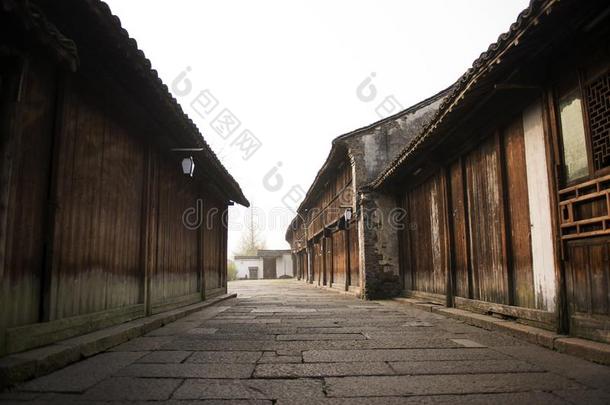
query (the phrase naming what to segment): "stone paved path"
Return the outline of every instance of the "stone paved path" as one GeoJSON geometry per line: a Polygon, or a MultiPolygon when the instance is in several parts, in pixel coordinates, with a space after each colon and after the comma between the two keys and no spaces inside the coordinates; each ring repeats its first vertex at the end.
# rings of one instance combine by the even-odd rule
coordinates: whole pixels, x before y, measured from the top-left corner
{"type": "Polygon", "coordinates": [[[498,333],[490,332],[430,313],[391,302],[367,302],[333,292],[307,287],[293,280],[235,282],[230,286],[239,296],[128,342],[109,351],[22,385],[12,392],[0,394],[0,402],[71,403],[168,401],[173,404],[191,403],[212,404],[289,404],[359,404],[446,403],[505,404],[610,403],[610,368],[540,348],[498,333]]]}

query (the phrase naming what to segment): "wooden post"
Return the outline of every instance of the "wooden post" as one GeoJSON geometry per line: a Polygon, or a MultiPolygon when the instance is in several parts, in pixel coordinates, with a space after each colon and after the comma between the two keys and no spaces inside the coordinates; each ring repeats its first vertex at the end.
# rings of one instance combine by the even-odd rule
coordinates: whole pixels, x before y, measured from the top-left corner
{"type": "Polygon", "coordinates": [[[345,229],[341,232],[344,232],[344,244],[345,248],[344,251],[345,259],[344,257],[345,267],[345,291],[349,291],[350,279],[349,259],[350,251],[349,238],[348,223],[346,219],[345,224],[345,229]]]}
{"type": "Polygon", "coordinates": [[[502,141],[502,134],[497,130],[494,135],[494,139],[497,156],[497,173],[500,201],[500,230],[502,238],[503,260],[504,274],[506,286],[506,290],[505,303],[509,305],[514,305],[514,284],[512,266],[512,251],[509,240],[511,229],[510,230],[509,210],[507,202],[508,198],[506,187],[505,159],[502,141]]]}
{"type": "Polygon", "coordinates": [[[65,93],[68,82],[64,73],[58,73],[58,78],[56,88],[56,109],[52,135],[53,136],[51,156],[51,166],[49,182],[48,205],[45,221],[45,254],[41,280],[41,302],[40,321],[50,321],[53,315],[55,302],[53,283],[53,264],[55,259],[56,235],[56,225],[58,214],[58,178],[60,159],[60,141],[65,121],[65,93]]]}
{"type": "Polygon", "coordinates": [[[448,171],[445,165],[441,170],[441,181],[444,215],[444,222],[443,224],[445,237],[443,242],[445,251],[446,281],[446,303],[447,307],[454,307],[455,285],[455,254],[453,240],[454,242],[453,234],[454,230],[450,218],[452,214],[451,205],[451,190],[449,186],[448,171]]]}
{"type": "Polygon", "coordinates": [[[148,144],[146,154],[146,170],[143,182],[144,186],[143,193],[142,225],[141,254],[140,262],[143,269],[143,291],[144,311],[145,315],[151,315],[152,311],[152,281],[156,265],[157,245],[157,231],[158,177],[157,152],[148,144]]]}
{"type": "Polygon", "coordinates": [[[307,261],[306,260],[307,266],[307,282],[311,284],[313,284],[313,277],[312,270],[313,272],[312,263],[313,262],[312,255],[312,250],[311,245],[309,241],[307,241],[306,253],[307,261]]]}
{"type": "Polygon", "coordinates": [[[228,291],[227,262],[227,255],[228,233],[228,205],[224,205],[224,210],[221,217],[220,227],[221,235],[220,251],[219,253],[221,261],[220,266],[221,271],[220,275],[221,281],[221,286],[224,286],[225,295],[228,291]]]}
{"type": "Polygon", "coordinates": [[[201,215],[203,215],[197,231],[198,247],[198,258],[200,281],[199,285],[201,290],[201,300],[204,301],[206,300],[206,291],[205,268],[205,260],[206,260],[204,247],[206,242],[205,237],[205,230],[208,225],[207,222],[207,205],[205,199],[202,199],[200,204],[197,204],[198,208],[201,205],[202,209],[201,215]]]}
{"type": "Polygon", "coordinates": [[[412,222],[411,216],[414,214],[410,211],[409,196],[408,190],[404,195],[404,208],[407,213],[407,223],[405,224],[404,241],[405,246],[403,251],[404,253],[404,259],[402,263],[404,264],[404,293],[413,289],[413,285],[414,283],[413,279],[412,262],[411,260],[413,256],[411,240],[411,220],[412,222]]]}
{"type": "Polygon", "coordinates": [[[540,101],[541,103],[543,126],[545,134],[545,143],[547,154],[547,172],[550,190],[549,196],[551,201],[550,208],[552,216],[553,239],[555,262],[556,300],[556,332],[565,334],[569,332],[570,319],[567,296],[565,261],[566,257],[565,252],[565,247],[560,237],[559,208],[558,194],[559,190],[561,170],[561,158],[556,114],[555,110],[553,93],[550,89],[545,91],[540,101]]]}

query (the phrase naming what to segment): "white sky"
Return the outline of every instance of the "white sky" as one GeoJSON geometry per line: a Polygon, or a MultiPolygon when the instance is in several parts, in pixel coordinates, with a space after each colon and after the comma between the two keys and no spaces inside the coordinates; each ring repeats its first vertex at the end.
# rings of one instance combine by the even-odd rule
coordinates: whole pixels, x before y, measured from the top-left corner
{"type": "MultiPolygon", "coordinates": [[[[505,31],[527,5],[528,0],[402,0],[333,1],[309,0],[272,1],[131,0],[105,0],[170,88],[175,78],[188,67],[192,89],[189,94],[177,97],[186,112],[196,123],[223,163],[240,184],[246,196],[254,206],[269,248],[288,248],[283,235],[292,215],[281,200],[295,184],[307,190],[327,156],[332,138],[380,119],[374,108],[391,94],[405,108],[443,89],[455,81],[500,34],[505,31]],[[223,108],[228,108],[242,123],[226,141],[209,125],[223,108]],[[249,129],[263,144],[248,160],[243,160],[243,153],[232,142],[245,129],[249,129]],[[200,117],[189,104],[205,89],[217,99],[219,105],[207,116],[200,117]],[[360,101],[356,92],[359,85],[373,72],[377,97],[371,102],[360,101]],[[281,165],[277,173],[284,181],[276,192],[264,187],[263,178],[280,161],[281,165]]],[[[235,250],[239,242],[245,209],[233,207],[230,212],[229,255],[235,250]]]]}

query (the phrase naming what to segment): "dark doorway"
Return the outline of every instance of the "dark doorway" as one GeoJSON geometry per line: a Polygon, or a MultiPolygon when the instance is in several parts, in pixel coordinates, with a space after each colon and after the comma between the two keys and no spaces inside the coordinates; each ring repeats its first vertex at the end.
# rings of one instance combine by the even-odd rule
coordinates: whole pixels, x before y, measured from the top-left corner
{"type": "Polygon", "coordinates": [[[264,258],[263,261],[263,278],[266,279],[273,279],[277,278],[276,265],[276,258],[264,258]]]}
{"type": "Polygon", "coordinates": [[[251,279],[258,279],[258,267],[250,267],[248,268],[249,272],[249,276],[247,276],[251,279]]]}

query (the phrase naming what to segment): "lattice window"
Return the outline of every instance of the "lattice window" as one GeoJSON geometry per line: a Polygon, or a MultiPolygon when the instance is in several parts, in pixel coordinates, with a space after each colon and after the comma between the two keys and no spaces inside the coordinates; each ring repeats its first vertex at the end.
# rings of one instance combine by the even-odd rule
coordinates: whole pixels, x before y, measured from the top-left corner
{"type": "Polygon", "coordinates": [[[585,88],[585,93],[589,122],[589,126],[591,138],[592,154],[595,170],[598,170],[610,166],[610,71],[588,84],[585,88]]]}

